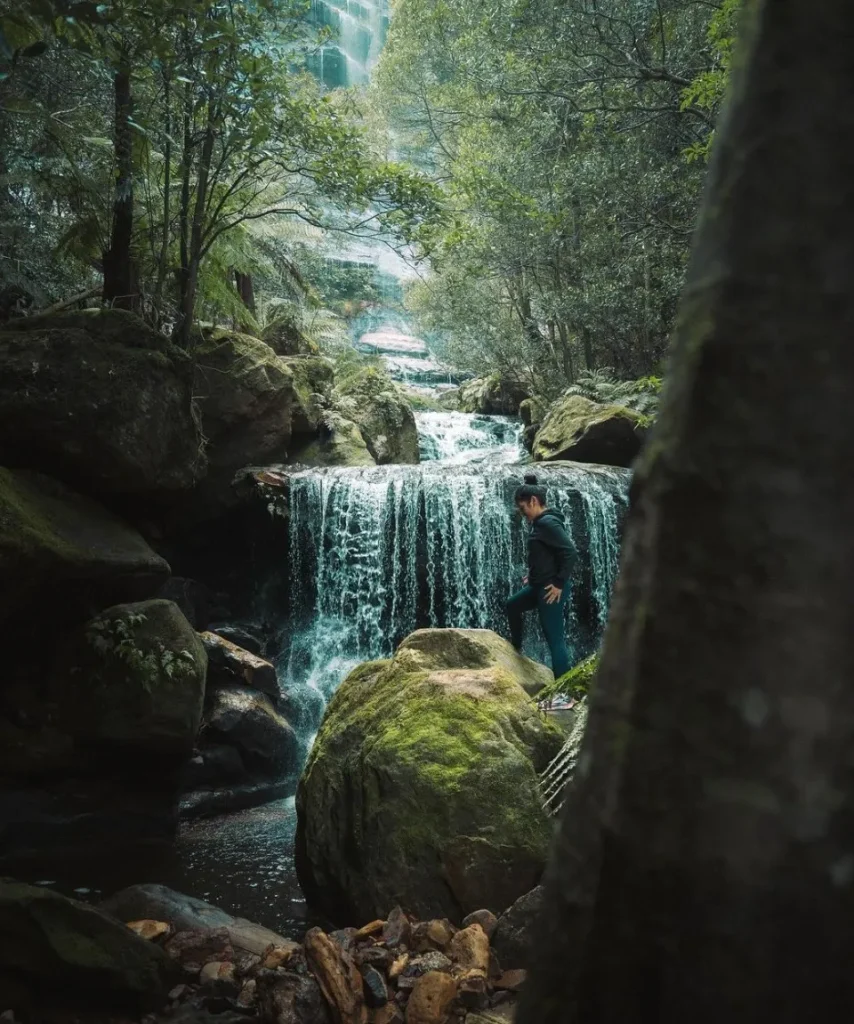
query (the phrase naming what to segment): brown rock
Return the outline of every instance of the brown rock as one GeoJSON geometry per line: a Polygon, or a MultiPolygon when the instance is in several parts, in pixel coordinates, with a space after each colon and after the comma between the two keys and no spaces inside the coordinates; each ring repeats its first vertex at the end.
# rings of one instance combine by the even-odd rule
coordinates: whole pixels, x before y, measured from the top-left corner
{"type": "Polygon", "coordinates": [[[244,983],[236,1000],[240,1006],[247,1007],[255,1005],[257,997],[257,981],[253,978],[244,983]]]}
{"type": "Polygon", "coordinates": [[[411,947],[418,952],[425,952],[431,950],[437,950],[444,951],[450,942],[456,930],[448,919],[435,919],[430,921],[420,923],[412,929],[411,940],[411,947]]]}
{"type": "Polygon", "coordinates": [[[404,1024],[405,1020],[403,1012],[399,1007],[391,1002],[382,1008],[371,1011],[369,1018],[370,1024],[404,1024]]]}
{"type": "Polygon", "coordinates": [[[462,925],[464,929],[475,923],[480,924],[488,938],[491,940],[498,923],[498,918],[490,911],[486,909],[482,909],[473,912],[463,919],[462,925]]]}
{"type": "Polygon", "coordinates": [[[388,970],[388,977],[393,980],[400,976],[407,966],[410,959],[409,954],[403,954],[392,963],[388,970]]]}
{"type": "Polygon", "coordinates": [[[401,908],[397,906],[390,913],[382,931],[383,940],[388,947],[393,947],[401,945],[409,945],[411,934],[411,928],[409,920],[401,908]]]}
{"type": "Polygon", "coordinates": [[[385,925],[385,921],[378,919],[365,925],[356,932],[354,938],[356,941],[373,936],[383,931],[385,925]]]}
{"type": "Polygon", "coordinates": [[[364,1002],[362,976],[352,957],[319,928],[313,928],[305,935],[305,949],[310,967],[331,1010],[335,1024],[367,1024],[367,1010],[364,1002]]]}
{"type": "Polygon", "coordinates": [[[488,1005],[488,993],[487,980],[480,971],[473,971],[458,978],[458,992],[460,1003],[469,1008],[479,1008],[488,1005]]]}
{"type": "Polygon", "coordinates": [[[244,649],[213,632],[200,632],[200,638],[208,656],[208,685],[243,685],[259,691],[270,697],[274,705],[279,702],[280,692],[275,667],[268,661],[244,649]]]}
{"type": "Polygon", "coordinates": [[[213,961],[203,965],[199,978],[201,986],[212,986],[224,993],[236,994],[240,987],[236,977],[234,963],[227,961],[219,962],[213,961]]]}
{"type": "Polygon", "coordinates": [[[273,970],[283,966],[289,963],[295,954],[300,952],[302,948],[298,943],[294,942],[279,946],[270,945],[264,952],[261,958],[260,967],[264,969],[273,970]]]}
{"type": "Polygon", "coordinates": [[[140,937],[148,941],[152,941],[164,937],[168,937],[171,932],[171,927],[167,922],[146,919],[142,920],[127,922],[127,927],[140,937]]]}
{"type": "Polygon", "coordinates": [[[523,969],[511,969],[503,973],[494,983],[494,988],[500,990],[506,990],[516,992],[522,987],[527,977],[527,971],[523,969]]]}
{"type": "Polygon", "coordinates": [[[368,946],[357,950],[354,955],[357,963],[360,968],[370,966],[388,974],[396,961],[393,953],[389,950],[382,946],[368,946]]]}
{"type": "Polygon", "coordinates": [[[165,945],[166,953],[183,965],[198,965],[199,969],[209,962],[233,961],[234,951],[231,944],[228,931],[224,928],[176,932],[165,945]]]}
{"type": "Polygon", "coordinates": [[[475,971],[481,972],[485,978],[489,969],[489,940],[480,924],[474,923],[456,933],[450,943],[448,949],[448,954],[455,963],[459,972],[468,973],[475,971]]]}
{"type": "Polygon", "coordinates": [[[406,1024],[446,1024],[452,1006],[457,994],[457,984],[447,973],[432,971],[419,978],[412,991],[406,1010],[406,1024]]]}

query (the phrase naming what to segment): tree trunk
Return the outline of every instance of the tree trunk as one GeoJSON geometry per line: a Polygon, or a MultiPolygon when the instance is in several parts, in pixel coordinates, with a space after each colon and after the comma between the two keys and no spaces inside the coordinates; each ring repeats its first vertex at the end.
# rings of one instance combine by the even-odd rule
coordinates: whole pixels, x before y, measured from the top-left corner
{"type": "Polygon", "coordinates": [[[163,221],[157,267],[157,276],[154,299],[154,313],[156,325],[160,326],[163,300],[163,295],[169,259],[169,247],[171,227],[171,171],[172,149],[171,83],[169,77],[164,78],[164,103],[165,113],[164,148],[163,221]]]}
{"type": "Polygon", "coordinates": [[[256,306],[253,281],[251,274],[245,274],[235,270],[235,282],[237,290],[243,303],[249,311],[254,316],[256,312],[256,306]]]}
{"type": "Polygon", "coordinates": [[[128,66],[123,66],[114,74],[114,141],[116,172],[110,247],[103,255],[103,298],[106,303],[126,309],[138,309],[140,305],[138,270],[132,253],[134,205],[133,170],[133,141],[131,124],[132,100],[130,72],[128,66]]]}
{"type": "Polygon", "coordinates": [[[854,289],[854,150],[841,142],[854,136],[854,5],[848,0],[754,0],[746,5],[730,103],[715,148],[660,418],[637,471],[620,575],[576,778],[571,785],[547,876],[543,914],[518,1017],[519,1024],[791,1024],[838,1019],[854,1002],[854,503],[854,289]]]}
{"type": "Polygon", "coordinates": [[[190,232],[187,269],[182,281],[181,307],[180,311],[181,319],[178,338],[180,345],[189,351],[191,345],[191,334],[194,317],[199,273],[203,248],[205,211],[207,207],[209,174],[215,136],[215,117],[213,109],[209,102],[208,111],[208,118],[202,145],[196,182],[192,221],[190,232]]]}

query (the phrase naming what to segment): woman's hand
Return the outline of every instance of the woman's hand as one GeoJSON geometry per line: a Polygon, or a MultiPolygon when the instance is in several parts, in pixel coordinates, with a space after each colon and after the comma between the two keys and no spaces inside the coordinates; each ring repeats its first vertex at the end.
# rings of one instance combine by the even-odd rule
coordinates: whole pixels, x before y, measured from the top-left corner
{"type": "Polygon", "coordinates": [[[561,600],[562,594],[562,589],[550,584],[545,587],[544,591],[546,603],[553,604],[561,600]]]}

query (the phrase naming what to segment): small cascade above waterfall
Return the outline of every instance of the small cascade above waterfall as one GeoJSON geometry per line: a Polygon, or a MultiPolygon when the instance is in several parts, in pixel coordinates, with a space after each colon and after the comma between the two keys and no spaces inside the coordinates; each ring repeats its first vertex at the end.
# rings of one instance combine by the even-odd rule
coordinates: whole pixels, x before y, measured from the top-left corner
{"type": "Polygon", "coordinates": [[[493,465],[500,463],[518,462],[525,453],[521,445],[522,425],[520,421],[512,417],[475,415],[450,412],[424,412],[416,414],[420,452],[422,462],[437,461],[456,463],[486,460],[493,465]]]}

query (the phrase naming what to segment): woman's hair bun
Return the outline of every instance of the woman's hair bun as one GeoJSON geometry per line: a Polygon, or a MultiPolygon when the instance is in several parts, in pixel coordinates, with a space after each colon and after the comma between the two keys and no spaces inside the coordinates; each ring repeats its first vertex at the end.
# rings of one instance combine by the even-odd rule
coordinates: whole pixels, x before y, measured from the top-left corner
{"type": "Polygon", "coordinates": [[[536,475],[528,473],[524,475],[524,484],[529,485],[538,485],[538,479],[536,475]]]}

